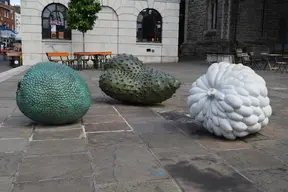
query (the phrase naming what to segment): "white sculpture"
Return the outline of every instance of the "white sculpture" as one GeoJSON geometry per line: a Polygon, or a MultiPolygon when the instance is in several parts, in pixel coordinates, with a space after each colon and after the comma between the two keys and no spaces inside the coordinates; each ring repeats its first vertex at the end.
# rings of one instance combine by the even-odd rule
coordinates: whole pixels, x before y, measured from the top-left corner
{"type": "Polygon", "coordinates": [[[233,140],[237,137],[244,137],[248,135],[259,131],[268,124],[272,111],[265,80],[260,76],[255,73],[252,69],[241,64],[232,64],[225,62],[211,64],[205,75],[203,75],[194,82],[189,92],[188,100],[188,104],[190,111],[190,116],[197,121],[201,122],[208,131],[218,136],[223,136],[228,139],[233,140]]]}

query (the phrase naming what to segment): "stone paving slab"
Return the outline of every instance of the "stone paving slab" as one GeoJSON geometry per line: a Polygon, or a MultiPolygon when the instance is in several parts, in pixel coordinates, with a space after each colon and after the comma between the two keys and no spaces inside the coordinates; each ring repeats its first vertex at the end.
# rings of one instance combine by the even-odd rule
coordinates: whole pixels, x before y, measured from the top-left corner
{"type": "Polygon", "coordinates": [[[277,169],[259,170],[240,172],[250,179],[254,181],[254,183],[262,189],[268,192],[286,192],[288,191],[287,187],[288,179],[288,172],[286,168],[281,168],[277,169]]]}
{"type": "Polygon", "coordinates": [[[130,123],[130,124],[133,128],[133,129],[136,133],[141,135],[144,134],[150,134],[169,133],[173,133],[180,132],[180,130],[171,123],[166,121],[166,120],[161,119],[159,120],[153,120],[146,122],[140,122],[130,123]]]}
{"type": "Polygon", "coordinates": [[[0,107],[1,111],[5,108],[12,108],[14,110],[16,106],[16,101],[11,99],[6,99],[8,100],[2,99],[0,101],[0,107]]]}
{"type": "Polygon", "coordinates": [[[12,192],[63,192],[95,192],[94,187],[93,179],[90,177],[80,177],[82,178],[65,179],[61,179],[51,180],[36,182],[16,183],[12,192]]]}
{"type": "Polygon", "coordinates": [[[124,145],[143,144],[144,144],[142,140],[137,136],[133,133],[129,132],[121,132],[117,133],[118,132],[110,134],[92,133],[87,133],[87,138],[89,147],[92,148],[102,146],[124,145]]]}
{"type": "Polygon", "coordinates": [[[3,192],[10,192],[12,187],[13,177],[0,177],[0,191],[3,192]]]}
{"type": "Polygon", "coordinates": [[[9,127],[14,126],[30,126],[35,124],[35,122],[30,119],[26,117],[21,116],[13,117],[12,116],[8,117],[3,123],[2,126],[4,126],[5,128],[5,126],[9,127]]]}
{"type": "MultiPolygon", "coordinates": [[[[288,163],[288,153],[287,148],[288,150],[288,144],[287,140],[284,140],[280,139],[278,140],[273,140],[257,141],[252,143],[252,145],[256,148],[261,151],[277,158],[285,162],[286,163],[288,163]]],[[[283,137],[282,135],[281,139],[283,137]]]]}
{"type": "Polygon", "coordinates": [[[83,123],[86,124],[101,123],[118,122],[123,122],[123,121],[122,117],[117,114],[117,115],[112,114],[110,115],[85,115],[83,118],[83,123]]]}
{"type": "Polygon", "coordinates": [[[118,114],[112,106],[94,106],[96,105],[92,106],[89,110],[86,115],[88,116],[93,115],[104,115],[102,114],[109,115],[118,115],[118,114]]]}
{"type": "Polygon", "coordinates": [[[204,156],[192,156],[183,158],[166,159],[161,161],[164,166],[168,171],[177,181],[185,192],[197,192],[208,191],[227,192],[231,191],[236,192],[244,192],[242,191],[254,192],[258,191],[253,184],[232,169],[220,159],[215,157],[211,155],[206,155],[204,156]]]}
{"type": "Polygon", "coordinates": [[[22,157],[22,153],[18,152],[12,153],[8,153],[0,152],[0,177],[12,177],[16,174],[18,166],[20,162],[22,157]]]}
{"type": "Polygon", "coordinates": [[[89,124],[85,125],[85,130],[87,133],[94,132],[109,132],[126,131],[132,131],[130,127],[124,122],[114,122],[112,123],[105,123],[93,124],[89,124]]]}
{"type": "Polygon", "coordinates": [[[16,126],[14,127],[0,127],[0,139],[7,138],[29,138],[31,136],[33,129],[33,127],[26,127],[16,126]]]}
{"type": "Polygon", "coordinates": [[[171,180],[164,180],[162,181],[156,181],[138,182],[134,182],[115,184],[101,185],[97,186],[97,189],[102,192],[149,192],[181,192],[182,190],[171,180]]]}
{"type": "Polygon", "coordinates": [[[214,138],[216,137],[212,137],[210,138],[196,139],[196,141],[207,149],[213,151],[226,151],[235,150],[248,149],[252,146],[240,140],[232,141],[227,141],[219,139],[214,138]]]}
{"type": "Polygon", "coordinates": [[[25,115],[20,111],[18,107],[16,107],[16,108],[10,115],[11,118],[18,117],[25,117],[25,115]]]}
{"type": "Polygon", "coordinates": [[[76,153],[87,152],[87,148],[85,142],[85,140],[81,139],[67,139],[63,140],[59,140],[39,141],[31,141],[28,146],[26,155],[28,156],[35,155],[58,155],[71,154],[76,153]]]}
{"type": "Polygon", "coordinates": [[[256,149],[242,149],[244,150],[240,150],[222,151],[217,153],[217,154],[228,162],[239,171],[256,170],[263,169],[280,168],[286,166],[281,161],[268,154],[263,152],[256,149]]]}
{"type": "Polygon", "coordinates": [[[92,176],[92,171],[89,159],[88,154],[84,153],[82,154],[63,155],[55,156],[44,156],[26,157],[23,159],[19,169],[19,175],[16,181],[17,183],[22,182],[32,182],[44,180],[59,179],[78,178],[92,176]]]}
{"type": "Polygon", "coordinates": [[[7,153],[15,152],[19,152],[24,151],[25,148],[28,143],[28,139],[22,138],[4,138],[0,139],[0,152],[9,152],[7,153]]]}
{"type": "Polygon", "coordinates": [[[72,129],[62,130],[58,130],[54,128],[54,129],[51,130],[51,129],[44,130],[38,129],[33,132],[33,135],[32,140],[51,140],[68,139],[78,139],[84,137],[83,134],[83,129],[72,129]]]}
{"type": "Polygon", "coordinates": [[[160,165],[147,149],[145,145],[138,144],[124,145],[117,145],[97,147],[91,150],[92,160],[94,171],[95,176],[97,184],[110,183],[118,183],[138,181],[144,181],[156,179],[157,180],[165,179],[170,178],[166,172],[160,165]]]}
{"type": "Polygon", "coordinates": [[[35,125],[35,129],[38,131],[50,131],[48,130],[53,131],[61,131],[75,129],[82,129],[82,125],[81,121],[79,121],[72,124],[62,125],[45,125],[37,124],[35,125]]]}
{"type": "Polygon", "coordinates": [[[190,138],[185,135],[181,133],[166,133],[160,134],[149,133],[145,134],[141,134],[140,136],[147,145],[151,148],[175,148],[173,147],[181,148],[190,147],[191,145],[195,145],[195,141],[191,140],[190,138]]]}
{"type": "Polygon", "coordinates": [[[128,123],[131,124],[145,123],[151,121],[161,120],[164,119],[156,114],[155,113],[155,112],[150,109],[145,109],[145,108],[141,110],[136,110],[128,111],[130,110],[120,112],[123,118],[125,118],[128,123]]]}
{"type": "Polygon", "coordinates": [[[6,107],[4,107],[4,106],[0,108],[0,117],[4,119],[2,121],[1,124],[15,109],[15,107],[8,107],[10,108],[6,107]]]}

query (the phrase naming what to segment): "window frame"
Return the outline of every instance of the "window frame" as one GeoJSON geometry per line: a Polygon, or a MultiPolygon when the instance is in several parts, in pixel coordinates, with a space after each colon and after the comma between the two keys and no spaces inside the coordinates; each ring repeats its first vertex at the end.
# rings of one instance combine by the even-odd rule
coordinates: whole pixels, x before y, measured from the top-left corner
{"type": "MultiPolygon", "coordinates": [[[[138,14],[136,22],[136,42],[139,43],[154,43],[161,44],[162,42],[163,22],[163,18],[161,14],[155,9],[151,8],[145,8],[138,14]],[[147,36],[144,39],[143,31],[144,31],[143,24],[144,18],[148,16],[151,17],[153,17],[154,23],[153,22],[154,30],[154,37],[151,38],[151,40],[148,40],[147,36]],[[161,25],[160,26],[160,27],[157,26],[161,25]],[[146,39],[146,41],[144,40],[145,39],[146,39]],[[152,40],[155,39],[154,41],[152,40]],[[150,11],[152,12],[149,12],[150,11]],[[139,27],[140,26],[142,27],[139,27]],[[139,30],[140,29],[142,30],[139,30]]],[[[150,30],[152,30],[151,28],[150,30]]]]}
{"type": "Polygon", "coordinates": [[[218,0],[209,0],[208,11],[208,30],[215,30],[217,29],[218,17],[218,0]]]}
{"type": "Polygon", "coordinates": [[[4,16],[5,18],[9,18],[9,11],[5,9],[4,10],[4,16]]]}
{"type": "Polygon", "coordinates": [[[52,3],[50,4],[49,4],[42,10],[41,21],[42,36],[42,40],[55,40],[68,41],[72,40],[72,33],[70,29],[68,28],[67,23],[67,14],[68,8],[64,5],[60,3],[52,3]],[[52,37],[51,28],[51,14],[55,12],[59,14],[58,17],[60,17],[62,21],[63,18],[63,24],[61,25],[56,24],[56,37],[54,38],[52,37]],[[59,38],[59,32],[63,32],[64,34],[64,38],[62,39],[59,38]],[[50,14],[48,15],[47,16],[47,11],[50,14]],[[48,27],[43,25],[47,25],[48,22],[48,27]]]}

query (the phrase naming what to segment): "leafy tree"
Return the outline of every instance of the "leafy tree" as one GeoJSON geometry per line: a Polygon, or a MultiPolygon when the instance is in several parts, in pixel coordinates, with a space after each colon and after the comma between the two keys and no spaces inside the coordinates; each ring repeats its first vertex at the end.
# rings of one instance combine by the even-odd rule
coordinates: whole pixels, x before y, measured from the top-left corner
{"type": "Polygon", "coordinates": [[[101,9],[101,5],[99,1],[97,0],[70,0],[69,4],[68,2],[67,22],[68,27],[73,30],[77,30],[81,32],[83,36],[83,51],[85,51],[85,34],[88,30],[92,30],[97,19],[97,14],[101,9]]]}

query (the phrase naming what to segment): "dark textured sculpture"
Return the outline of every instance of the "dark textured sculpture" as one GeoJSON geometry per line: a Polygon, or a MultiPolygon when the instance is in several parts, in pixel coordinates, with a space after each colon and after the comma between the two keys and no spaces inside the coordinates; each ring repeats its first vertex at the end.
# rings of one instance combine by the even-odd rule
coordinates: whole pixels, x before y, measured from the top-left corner
{"type": "Polygon", "coordinates": [[[151,68],[144,64],[136,57],[132,55],[123,54],[119,54],[111,59],[104,67],[104,73],[100,77],[99,81],[99,85],[102,91],[109,96],[115,99],[126,103],[137,104],[144,104],[148,105],[160,103],[172,97],[176,90],[180,87],[180,83],[177,79],[172,76],[151,68]]]}
{"type": "Polygon", "coordinates": [[[17,96],[16,95],[17,104],[21,112],[29,118],[37,122],[44,124],[62,124],[75,122],[85,115],[89,109],[91,104],[91,100],[90,91],[87,85],[78,72],[65,65],[51,62],[41,62],[30,68],[25,74],[22,80],[18,83],[17,96]]]}

